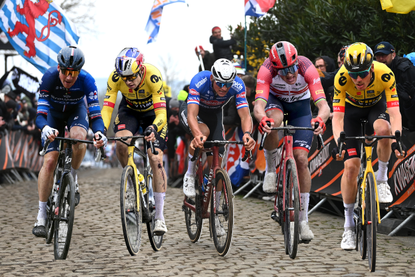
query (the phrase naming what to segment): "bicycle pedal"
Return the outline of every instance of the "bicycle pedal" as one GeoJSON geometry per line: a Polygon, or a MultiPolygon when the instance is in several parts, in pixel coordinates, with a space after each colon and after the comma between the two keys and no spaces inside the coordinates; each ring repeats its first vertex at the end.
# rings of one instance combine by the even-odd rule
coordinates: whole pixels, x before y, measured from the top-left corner
{"type": "Polygon", "coordinates": [[[300,240],[299,243],[308,244],[309,244],[311,240],[300,240]]]}

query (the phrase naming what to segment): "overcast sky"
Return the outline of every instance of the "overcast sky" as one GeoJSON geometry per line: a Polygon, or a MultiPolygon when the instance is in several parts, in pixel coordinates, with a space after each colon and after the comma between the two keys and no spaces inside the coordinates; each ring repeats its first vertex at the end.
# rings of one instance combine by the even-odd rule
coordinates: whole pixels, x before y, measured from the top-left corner
{"type": "MultiPolygon", "coordinates": [[[[231,38],[226,27],[230,25],[235,28],[239,23],[245,24],[244,9],[244,0],[187,0],[188,5],[183,3],[176,3],[164,7],[159,35],[156,42],[147,44],[148,34],[144,31],[154,0],[118,0],[112,5],[105,1],[96,1],[95,35],[81,34],[79,45],[86,57],[84,68],[95,78],[107,78],[113,69],[116,55],[125,47],[130,46],[139,48],[145,56],[145,61],[154,65],[161,69],[163,59],[166,63],[170,60],[171,67],[176,73],[177,78],[187,82],[198,72],[198,61],[194,51],[196,45],[202,45],[205,50],[212,51],[212,46],[209,41],[212,27],[217,26],[221,28],[224,39],[231,38]]],[[[36,76],[40,79],[42,75],[38,70],[31,65],[27,65],[23,58],[17,57],[9,60],[8,69],[15,65],[36,76]]],[[[0,67],[0,74],[4,75],[4,67],[0,67]]]]}

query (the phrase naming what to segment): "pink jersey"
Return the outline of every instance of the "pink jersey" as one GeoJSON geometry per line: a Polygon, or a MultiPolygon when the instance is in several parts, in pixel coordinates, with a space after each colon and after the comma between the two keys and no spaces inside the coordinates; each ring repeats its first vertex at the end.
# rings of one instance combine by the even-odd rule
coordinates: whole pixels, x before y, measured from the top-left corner
{"type": "Polygon", "coordinates": [[[277,70],[273,68],[269,58],[265,60],[259,71],[257,78],[257,86],[255,99],[260,99],[267,102],[268,100],[269,92],[281,101],[290,103],[306,99],[310,99],[310,95],[315,103],[322,99],[325,99],[325,94],[321,84],[318,71],[309,59],[303,56],[298,56],[298,74],[297,81],[292,85],[287,84],[277,73],[277,70]]]}

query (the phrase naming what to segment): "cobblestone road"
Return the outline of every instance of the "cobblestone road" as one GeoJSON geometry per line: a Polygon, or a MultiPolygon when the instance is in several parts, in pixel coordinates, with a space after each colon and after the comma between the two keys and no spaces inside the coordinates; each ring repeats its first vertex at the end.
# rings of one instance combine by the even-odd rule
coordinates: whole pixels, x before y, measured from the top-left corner
{"type": "Polygon", "coordinates": [[[218,256],[212,241],[209,237],[208,222],[204,223],[202,236],[199,242],[195,244],[191,243],[187,235],[184,220],[184,215],[181,209],[183,196],[181,189],[169,188],[166,199],[165,217],[169,232],[165,236],[162,250],[158,252],[153,251],[145,233],[139,254],[133,257],[129,255],[124,243],[119,215],[119,182],[122,169],[92,169],[79,172],[81,202],[76,211],[75,225],[70,250],[66,260],[53,260],[53,246],[45,244],[44,239],[34,237],[31,232],[37,212],[38,202],[36,182],[27,182],[10,185],[4,184],[0,186],[0,276],[205,276],[415,276],[415,237],[389,237],[378,233],[378,253],[376,273],[368,273],[367,259],[362,261],[356,251],[347,252],[340,249],[343,218],[316,212],[309,217],[310,225],[316,237],[309,245],[300,244],[296,260],[292,260],[285,253],[282,234],[278,225],[269,218],[273,203],[255,199],[242,199],[236,196],[234,235],[231,249],[226,257],[218,256]]]}

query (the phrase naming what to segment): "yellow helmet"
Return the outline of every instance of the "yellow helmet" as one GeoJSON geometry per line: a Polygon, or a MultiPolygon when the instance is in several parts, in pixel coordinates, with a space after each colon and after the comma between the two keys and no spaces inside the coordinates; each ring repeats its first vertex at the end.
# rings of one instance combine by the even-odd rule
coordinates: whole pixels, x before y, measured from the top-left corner
{"type": "Polygon", "coordinates": [[[365,71],[365,70],[369,69],[373,62],[374,56],[372,49],[364,43],[358,42],[349,46],[346,52],[344,60],[344,65],[348,71],[353,72],[365,71]]]}

